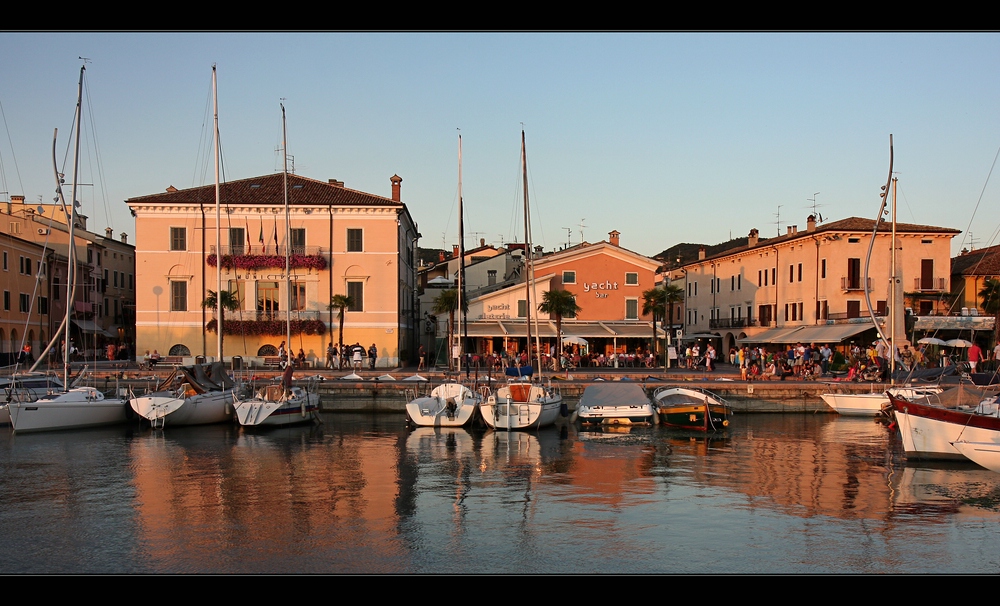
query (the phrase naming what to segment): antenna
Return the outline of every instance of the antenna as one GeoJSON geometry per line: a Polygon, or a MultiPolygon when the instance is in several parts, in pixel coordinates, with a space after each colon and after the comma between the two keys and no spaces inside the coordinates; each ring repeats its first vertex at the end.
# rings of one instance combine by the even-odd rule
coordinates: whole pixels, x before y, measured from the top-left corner
{"type": "Polygon", "coordinates": [[[580,228],[580,237],[581,243],[585,241],[584,234],[585,223],[585,218],[581,218],[580,222],[578,225],[580,228]]]}
{"type": "MultiPolygon", "coordinates": [[[[818,218],[821,217],[817,209],[823,205],[817,203],[816,198],[820,192],[815,192],[812,198],[807,198],[807,200],[812,202],[811,208],[812,210],[812,214],[818,218]]],[[[822,219],[819,220],[822,221],[822,219]]]]}
{"type": "Polygon", "coordinates": [[[780,216],[780,209],[783,205],[778,205],[777,207],[777,211],[774,216],[776,217],[776,221],[775,222],[777,230],[777,235],[780,236],[781,234],[780,229],[781,225],[780,216]]]}
{"type": "Polygon", "coordinates": [[[571,238],[572,228],[567,227],[563,227],[561,228],[567,230],[567,247],[568,249],[571,245],[571,238]]]}

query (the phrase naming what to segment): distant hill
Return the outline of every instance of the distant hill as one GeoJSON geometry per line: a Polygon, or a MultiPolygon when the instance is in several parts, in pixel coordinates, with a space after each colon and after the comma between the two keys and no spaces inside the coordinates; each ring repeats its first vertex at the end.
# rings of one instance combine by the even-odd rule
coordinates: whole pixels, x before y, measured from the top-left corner
{"type": "MultiPolygon", "coordinates": [[[[705,246],[706,250],[706,258],[735,248],[748,246],[748,237],[745,236],[714,245],[705,245],[694,243],[679,243],[654,256],[654,258],[667,263],[668,269],[697,260],[700,247],[705,246]],[[680,263],[677,262],[680,257],[680,263]]],[[[759,242],[764,242],[766,238],[760,238],[759,242]]]]}

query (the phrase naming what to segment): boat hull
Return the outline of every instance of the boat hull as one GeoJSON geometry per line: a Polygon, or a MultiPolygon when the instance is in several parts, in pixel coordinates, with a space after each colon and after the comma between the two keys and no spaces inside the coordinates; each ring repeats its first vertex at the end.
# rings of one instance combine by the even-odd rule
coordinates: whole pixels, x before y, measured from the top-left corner
{"type": "MultiPolygon", "coordinates": [[[[865,416],[872,417],[880,415],[884,409],[890,405],[889,397],[884,393],[838,394],[820,394],[823,401],[839,414],[847,416],[865,416]]],[[[940,392],[940,388],[892,388],[888,390],[895,395],[910,399],[918,398],[940,392]]]]}
{"type": "Polygon", "coordinates": [[[499,430],[521,430],[536,429],[552,425],[560,413],[562,402],[562,397],[538,386],[524,383],[500,387],[496,393],[481,404],[483,418],[489,427],[499,430]]]}
{"type": "Polygon", "coordinates": [[[654,395],[658,408],[658,412],[661,423],[667,426],[698,431],[722,431],[729,426],[732,409],[722,398],[709,392],[685,388],[668,388],[659,390],[654,395]]]}
{"type": "Polygon", "coordinates": [[[243,426],[260,426],[265,427],[288,426],[313,422],[314,414],[319,411],[319,394],[304,393],[300,396],[283,401],[269,401],[255,398],[238,402],[234,405],[236,420],[243,426]]]}
{"type": "Polygon", "coordinates": [[[111,425],[125,422],[127,405],[124,401],[115,399],[105,399],[101,393],[93,388],[77,388],[57,395],[29,402],[12,401],[7,405],[15,433],[54,431],[111,425]]]}
{"type": "Polygon", "coordinates": [[[985,468],[995,472],[1000,473],[1000,443],[984,442],[957,441],[952,443],[952,446],[968,459],[985,468]]]}
{"type": "Polygon", "coordinates": [[[908,459],[931,460],[966,460],[966,456],[951,444],[958,441],[990,443],[1000,441],[1000,418],[993,416],[983,415],[900,400],[892,397],[892,404],[901,436],[905,454],[908,459]]]}
{"type": "Polygon", "coordinates": [[[227,422],[231,420],[234,398],[232,390],[202,393],[184,398],[178,397],[170,392],[160,392],[134,398],[129,402],[134,411],[157,427],[169,425],[197,425],[227,422]]]}
{"type": "Polygon", "coordinates": [[[471,422],[480,405],[482,398],[470,389],[458,383],[447,383],[434,388],[430,395],[412,399],[406,406],[407,419],[412,424],[421,427],[461,427],[471,422]]]}
{"type": "Polygon", "coordinates": [[[621,425],[652,424],[656,413],[652,405],[644,405],[642,406],[616,406],[588,407],[579,407],[578,412],[578,417],[582,425],[621,425]]]}

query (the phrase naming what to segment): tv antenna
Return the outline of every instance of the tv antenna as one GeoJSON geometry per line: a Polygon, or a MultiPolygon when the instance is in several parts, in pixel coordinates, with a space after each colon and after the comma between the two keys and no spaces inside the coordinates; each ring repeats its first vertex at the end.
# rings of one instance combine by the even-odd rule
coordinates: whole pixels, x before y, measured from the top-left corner
{"type": "Polygon", "coordinates": [[[815,192],[812,198],[808,198],[807,201],[812,201],[811,210],[812,208],[812,213],[817,220],[820,224],[823,220],[821,213],[818,212],[818,208],[823,205],[817,203],[816,198],[821,192],[815,192]]]}
{"type": "Polygon", "coordinates": [[[572,228],[568,227],[563,227],[567,232],[567,248],[571,248],[571,238],[572,228]]]}
{"type": "Polygon", "coordinates": [[[777,211],[774,216],[776,217],[776,221],[775,222],[777,230],[777,234],[780,238],[781,233],[780,230],[781,225],[780,216],[780,209],[783,205],[778,205],[777,207],[777,211]]]}

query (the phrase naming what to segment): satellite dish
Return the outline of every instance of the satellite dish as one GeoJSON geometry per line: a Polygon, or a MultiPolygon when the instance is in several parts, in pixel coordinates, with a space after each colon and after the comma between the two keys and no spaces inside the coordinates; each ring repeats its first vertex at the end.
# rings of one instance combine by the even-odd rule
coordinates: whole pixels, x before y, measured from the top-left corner
{"type": "Polygon", "coordinates": [[[37,214],[41,215],[44,214],[44,209],[40,204],[37,208],[37,214]]]}

